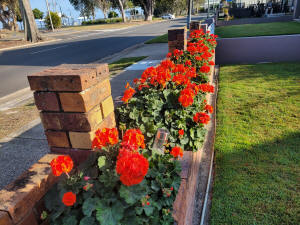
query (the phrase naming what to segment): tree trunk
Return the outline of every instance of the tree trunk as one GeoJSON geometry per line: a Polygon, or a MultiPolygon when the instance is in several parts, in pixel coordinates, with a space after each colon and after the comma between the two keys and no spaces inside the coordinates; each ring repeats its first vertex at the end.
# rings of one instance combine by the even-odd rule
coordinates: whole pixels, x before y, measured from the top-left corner
{"type": "Polygon", "coordinates": [[[147,0],[146,3],[146,5],[142,0],[143,7],[144,9],[145,21],[152,21],[153,11],[153,0],[147,0]]]}
{"type": "Polygon", "coordinates": [[[119,2],[119,6],[122,16],[122,17],[124,24],[126,22],[126,18],[124,9],[122,0],[118,0],[119,2]]]}
{"type": "Polygon", "coordinates": [[[24,27],[24,31],[25,37],[27,41],[36,42],[37,42],[42,39],[37,28],[34,17],[32,11],[29,1],[30,0],[19,0],[19,4],[23,20],[24,27]]]}

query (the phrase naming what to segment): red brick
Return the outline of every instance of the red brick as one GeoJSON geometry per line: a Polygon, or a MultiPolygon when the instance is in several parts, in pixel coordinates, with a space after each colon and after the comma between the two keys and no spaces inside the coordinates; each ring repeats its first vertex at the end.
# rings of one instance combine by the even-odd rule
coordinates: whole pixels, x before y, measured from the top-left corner
{"type": "Polygon", "coordinates": [[[62,107],[65,112],[87,112],[106,98],[111,95],[111,88],[110,83],[108,79],[107,79],[103,81],[102,81],[88,89],[81,92],[73,93],[59,93],[60,100],[62,107]]]}
{"type": "Polygon", "coordinates": [[[59,131],[53,131],[47,130],[49,131],[45,131],[45,134],[47,138],[48,144],[49,146],[58,147],[70,147],[70,144],[68,139],[67,132],[59,131]]]}
{"type": "Polygon", "coordinates": [[[13,225],[13,224],[7,212],[1,211],[0,212],[0,225],[13,225]]]}
{"type": "Polygon", "coordinates": [[[44,111],[60,111],[59,102],[57,94],[53,92],[34,92],[34,95],[35,103],[38,109],[44,111]]]}
{"type": "Polygon", "coordinates": [[[79,64],[77,67],[70,65],[72,66],[62,66],[56,67],[28,76],[28,80],[31,88],[31,90],[44,91],[74,91],[79,92],[84,90],[92,86],[105,79],[109,76],[108,68],[107,64],[100,64],[97,66],[82,66],[81,68],[79,64]]]}
{"type": "Polygon", "coordinates": [[[38,225],[38,223],[33,212],[31,211],[27,214],[29,215],[26,215],[24,219],[17,224],[18,225],[38,225]]]}
{"type": "Polygon", "coordinates": [[[57,182],[58,178],[53,175],[51,170],[50,163],[53,158],[57,157],[57,155],[48,154],[42,158],[27,171],[20,176],[20,177],[0,191],[0,211],[7,211],[10,215],[14,224],[16,224],[23,220],[30,211],[35,205],[56,182],[57,182]]]}
{"type": "Polygon", "coordinates": [[[86,113],[55,113],[41,112],[40,117],[41,115],[42,122],[45,129],[46,130],[54,130],[73,131],[77,131],[86,132],[94,130],[97,126],[102,120],[102,115],[100,107],[100,105],[99,105],[86,113]]]}
{"type": "Polygon", "coordinates": [[[115,120],[114,113],[112,112],[102,121],[96,129],[90,132],[69,132],[70,139],[72,147],[72,148],[85,149],[91,149],[92,144],[92,140],[93,140],[95,136],[95,132],[97,129],[108,128],[112,128],[116,126],[115,120]]]}

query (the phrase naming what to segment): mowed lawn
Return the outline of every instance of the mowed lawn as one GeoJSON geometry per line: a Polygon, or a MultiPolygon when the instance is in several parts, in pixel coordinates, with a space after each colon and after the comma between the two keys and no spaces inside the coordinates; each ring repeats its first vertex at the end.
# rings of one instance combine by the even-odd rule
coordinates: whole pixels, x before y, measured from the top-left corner
{"type": "Polygon", "coordinates": [[[216,29],[216,33],[219,37],[223,38],[242,37],[264,36],[276,35],[295,34],[300,34],[300,23],[298,22],[276,22],[272,23],[251,24],[237,25],[227,26],[217,27],[216,29]]]}
{"type": "Polygon", "coordinates": [[[211,216],[211,225],[231,224],[236,225],[300,225],[300,63],[273,64],[245,65],[227,66],[221,67],[219,79],[219,91],[217,109],[217,129],[215,147],[216,156],[215,161],[215,177],[213,189],[211,216]]]}

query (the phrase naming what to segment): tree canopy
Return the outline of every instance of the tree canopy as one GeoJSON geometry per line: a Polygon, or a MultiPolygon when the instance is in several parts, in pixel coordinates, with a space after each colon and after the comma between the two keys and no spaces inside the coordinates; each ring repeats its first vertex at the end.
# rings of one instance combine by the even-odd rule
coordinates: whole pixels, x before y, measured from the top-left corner
{"type": "Polygon", "coordinates": [[[33,12],[34,18],[37,19],[42,19],[44,15],[44,13],[38,9],[36,8],[32,10],[33,12]]]}

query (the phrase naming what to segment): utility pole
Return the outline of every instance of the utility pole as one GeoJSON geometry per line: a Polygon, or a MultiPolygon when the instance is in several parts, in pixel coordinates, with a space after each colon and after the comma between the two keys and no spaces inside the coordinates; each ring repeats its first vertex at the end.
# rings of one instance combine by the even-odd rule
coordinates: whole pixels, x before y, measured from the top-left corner
{"type": "Polygon", "coordinates": [[[54,29],[52,21],[51,13],[50,12],[48,0],[46,0],[46,3],[49,17],[51,26],[52,32],[54,32],[54,29]]]}
{"type": "Polygon", "coordinates": [[[209,0],[208,1],[208,5],[207,14],[207,18],[209,18],[210,7],[209,0]]]}
{"type": "Polygon", "coordinates": [[[187,24],[187,28],[189,29],[190,28],[191,16],[191,10],[192,0],[188,0],[188,9],[187,24]]]}

